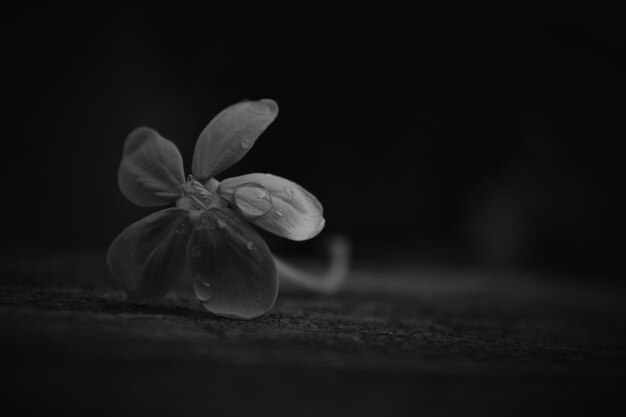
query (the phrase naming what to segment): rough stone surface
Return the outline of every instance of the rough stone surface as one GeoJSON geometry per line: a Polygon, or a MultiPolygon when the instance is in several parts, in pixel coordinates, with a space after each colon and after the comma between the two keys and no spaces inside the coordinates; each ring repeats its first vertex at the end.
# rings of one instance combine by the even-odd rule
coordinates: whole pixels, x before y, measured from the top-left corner
{"type": "Polygon", "coordinates": [[[0,333],[2,337],[4,406],[16,415],[31,412],[59,412],[71,415],[284,415],[288,416],[319,415],[513,415],[596,414],[615,406],[617,415],[625,408],[619,397],[624,394],[626,362],[626,320],[623,288],[614,283],[584,282],[546,276],[512,274],[507,272],[446,271],[438,269],[357,267],[343,293],[328,297],[284,288],[275,307],[266,315],[253,321],[235,321],[212,316],[198,306],[183,286],[161,302],[152,304],[132,304],[103,277],[100,264],[89,260],[55,263],[49,260],[30,263],[5,262],[0,287],[0,333]]]}

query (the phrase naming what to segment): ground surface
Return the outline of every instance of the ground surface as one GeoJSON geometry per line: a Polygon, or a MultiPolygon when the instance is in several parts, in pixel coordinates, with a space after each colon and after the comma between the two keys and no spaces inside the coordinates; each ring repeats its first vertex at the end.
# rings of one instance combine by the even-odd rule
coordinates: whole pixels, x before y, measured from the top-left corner
{"type": "Polygon", "coordinates": [[[307,415],[511,415],[598,414],[612,406],[624,411],[622,396],[626,382],[626,310],[623,287],[591,281],[584,282],[546,276],[497,272],[358,265],[342,294],[325,296],[284,288],[273,311],[254,321],[234,321],[213,317],[201,310],[183,289],[155,305],[132,304],[108,282],[100,255],[88,255],[25,260],[3,260],[0,284],[0,333],[2,337],[3,408],[16,415],[36,411],[55,411],[79,415],[307,415]]]}

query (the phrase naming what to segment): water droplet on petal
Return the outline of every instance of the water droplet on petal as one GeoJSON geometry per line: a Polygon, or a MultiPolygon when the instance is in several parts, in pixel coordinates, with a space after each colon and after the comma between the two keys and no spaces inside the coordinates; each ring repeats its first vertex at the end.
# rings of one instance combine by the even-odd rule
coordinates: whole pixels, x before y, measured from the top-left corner
{"type": "Polygon", "coordinates": [[[177,226],[175,230],[175,233],[180,234],[185,233],[186,229],[186,223],[185,221],[181,221],[177,226]]]}
{"type": "Polygon", "coordinates": [[[257,217],[266,213],[271,209],[272,205],[271,197],[268,191],[260,185],[251,183],[252,184],[245,184],[235,189],[234,198],[235,203],[241,212],[248,216],[257,217]]]}
{"type": "Polygon", "coordinates": [[[199,246],[198,245],[194,245],[191,249],[191,256],[194,257],[200,257],[201,255],[201,250],[199,246]]]}
{"type": "Polygon", "coordinates": [[[213,286],[208,282],[204,281],[200,275],[196,275],[194,278],[193,286],[196,297],[200,302],[206,302],[212,299],[215,295],[215,290],[213,286]]]}
{"type": "Polygon", "coordinates": [[[252,241],[248,241],[246,244],[246,246],[248,250],[252,250],[254,245],[253,246],[253,242],[252,241]]]}
{"type": "Polygon", "coordinates": [[[223,219],[219,218],[217,220],[217,224],[219,228],[224,228],[226,227],[226,223],[223,219]]]}
{"type": "Polygon", "coordinates": [[[284,190],[287,195],[291,198],[293,198],[294,194],[294,192],[292,188],[290,187],[284,187],[284,190]]]}
{"type": "Polygon", "coordinates": [[[279,208],[275,210],[276,215],[280,217],[284,216],[284,214],[285,214],[283,209],[282,209],[279,208]]]}
{"type": "Polygon", "coordinates": [[[243,149],[247,149],[251,147],[252,143],[252,141],[248,139],[249,140],[242,140],[240,143],[241,148],[243,149]]]}

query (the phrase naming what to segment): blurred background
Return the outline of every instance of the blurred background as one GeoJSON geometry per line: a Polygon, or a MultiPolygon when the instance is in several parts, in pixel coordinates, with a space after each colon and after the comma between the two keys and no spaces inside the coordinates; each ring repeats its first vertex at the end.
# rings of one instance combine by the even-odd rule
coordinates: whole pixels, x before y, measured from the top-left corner
{"type": "Polygon", "coordinates": [[[3,111],[2,187],[4,192],[2,246],[4,257],[51,252],[105,251],[112,240],[130,224],[154,210],[135,207],[120,194],[115,177],[126,135],[137,126],[151,126],[179,146],[188,171],[197,135],[219,110],[242,99],[274,98],[280,105],[280,114],[246,157],[219,179],[251,172],[268,172],[291,179],[314,193],[324,205],[327,224],[320,239],[296,244],[266,235],[273,251],[295,257],[322,254],[324,237],[339,233],[352,237],[356,261],[511,267],[613,277],[624,272],[621,216],[616,201],[623,188],[617,143],[624,138],[623,116],[617,109],[625,66],[619,61],[623,48],[621,20],[615,9],[594,4],[593,8],[535,1],[491,8],[456,2],[407,13],[401,23],[376,10],[364,10],[369,17],[323,25],[301,23],[302,14],[263,3],[200,11],[153,6],[13,6],[2,13],[3,111]]]}

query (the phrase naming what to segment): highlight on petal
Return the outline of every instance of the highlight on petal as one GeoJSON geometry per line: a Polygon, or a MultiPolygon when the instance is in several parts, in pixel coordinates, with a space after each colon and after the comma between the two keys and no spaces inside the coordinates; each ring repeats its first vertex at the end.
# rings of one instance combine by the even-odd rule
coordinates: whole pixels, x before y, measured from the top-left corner
{"type": "Polygon", "coordinates": [[[236,210],[245,218],[252,223],[272,233],[292,240],[299,241],[309,239],[317,235],[323,228],[325,224],[322,205],[313,195],[300,186],[289,180],[269,174],[254,173],[226,179],[219,184],[218,193],[233,205],[236,210]]]}
{"type": "Polygon", "coordinates": [[[124,230],[112,243],[107,254],[107,262],[110,271],[115,280],[126,290],[130,299],[138,301],[154,300],[163,296],[176,282],[184,274],[186,267],[186,250],[193,228],[186,211],[178,208],[169,208],[157,212],[136,222],[124,230]]]}
{"type": "Polygon", "coordinates": [[[241,218],[229,209],[212,208],[203,212],[192,233],[187,250],[188,265],[194,282],[194,290],[197,298],[207,310],[215,314],[233,318],[250,319],[266,313],[273,305],[278,292],[278,276],[275,264],[269,249],[259,234],[241,218]]]}
{"type": "Polygon", "coordinates": [[[278,106],[276,102],[270,99],[263,99],[259,101],[246,101],[234,104],[220,112],[206,127],[201,133],[196,143],[192,165],[192,173],[195,178],[203,182],[236,163],[249,151],[263,131],[271,124],[278,114],[278,106]]]}
{"type": "Polygon", "coordinates": [[[118,172],[118,184],[124,196],[134,203],[140,206],[156,206],[168,204],[176,200],[179,196],[179,185],[184,183],[184,174],[182,157],[176,146],[154,130],[146,127],[140,127],[131,132],[127,138],[124,147],[122,160],[118,172]]]}

